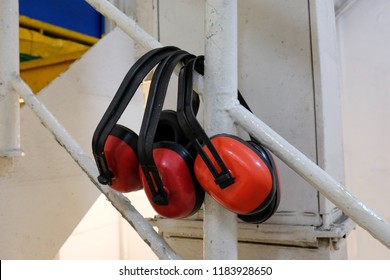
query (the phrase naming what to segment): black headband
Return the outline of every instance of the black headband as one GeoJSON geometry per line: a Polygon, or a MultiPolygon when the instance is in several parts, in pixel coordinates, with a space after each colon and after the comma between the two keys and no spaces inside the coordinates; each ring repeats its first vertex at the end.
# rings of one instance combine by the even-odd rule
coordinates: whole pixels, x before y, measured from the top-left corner
{"type": "Polygon", "coordinates": [[[95,160],[100,174],[98,179],[101,184],[110,184],[112,179],[112,175],[108,167],[104,153],[104,146],[107,139],[112,130],[119,119],[145,77],[152,69],[168,55],[173,52],[179,50],[177,47],[168,46],[150,51],[141,57],[129,70],[117,91],[114,97],[103,116],[96,129],[95,130],[92,140],[92,148],[95,160]]]}
{"type": "Polygon", "coordinates": [[[222,159],[219,155],[211,141],[197,120],[195,116],[191,102],[193,91],[193,73],[196,67],[199,69],[200,74],[203,74],[202,68],[204,57],[200,56],[187,63],[181,70],[179,76],[178,112],[178,118],[180,125],[203,160],[214,177],[215,181],[221,188],[225,188],[234,183],[235,180],[232,176],[222,159]],[[214,165],[202,146],[206,146],[215,160],[218,166],[218,168],[214,165]]]}

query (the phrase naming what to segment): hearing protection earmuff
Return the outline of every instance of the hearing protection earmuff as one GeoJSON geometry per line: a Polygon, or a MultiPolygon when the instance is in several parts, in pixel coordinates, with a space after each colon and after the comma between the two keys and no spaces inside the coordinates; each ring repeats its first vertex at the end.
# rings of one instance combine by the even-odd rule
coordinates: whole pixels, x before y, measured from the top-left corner
{"type": "MultiPolygon", "coordinates": [[[[92,148],[99,172],[98,180],[102,184],[109,184],[113,189],[123,192],[135,191],[143,188],[155,211],[166,218],[181,218],[193,214],[201,207],[204,197],[204,190],[225,207],[236,213],[241,220],[251,223],[262,223],[274,214],[280,202],[280,191],[277,167],[270,153],[251,136],[251,141],[245,141],[233,135],[221,134],[209,138],[195,118],[199,105],[198,95],[193,94],[193,71],[197,70],[202,75],[204,70],[204,58],[194,56],[175,47],[165,47],[150,51],[140,58],[128,72],[109,106],[98,125],[92,138],[92,148]],[[139,136],[129,129],[117,123],[120,117],[146,75],[157,66],[152,79],[144,116],[139,136]],[[179,64],[184,64],[179,75],[177,112],[162,109],[169,81],[174,69],[179,64]],[[189,151],[189,146],[197,151],[195,162],[189,151]]],[[[240,103],[249,110],[239,91],[238,93],[240,103]]]]}
{"type": "Polygon", "coordinates": [[[95,130],[92,141],[92,149],[99,173],[98,179],[101,184],[107,184],[114,189],[121,192],[128,192],[138,190],[142,188],[139,175],[139,165],[137,151],[138,137],[136,133],[121,125],[116,124],[141,83],[148,73],[160,62],[168,55],[173,52],[179,50],[178,48],[169,46],[153,50],[142,56],[130,69],[124,78],[114,97],[95,130]]]}
{"type": "MultiPolygon", "coordinates": [[[[193,172],[193,158],[185,147],[189,142],[188,138],[181,129],[175,111],[162,111],[164,101],[171,76],[175,68],[179,63],[184,64],[193,56],[186,52],[178,50],[166,57],[157,67],[152,78],[147,104],[138,140],[138,153],[140,165],[140,170],[141,182],[148,198],[156,212],[165,217],[172,218],[181,218],[189,216],[198,211],[203,202],[204,196],[204,192],[197,182],[193,172]]],[[[192,107],[194,98],[190,102],[192,107]]]]}
{"type": "MultiPolygon", "coordinates": [[[[194,171],[197,179],[205,191],[223,206],[233,212],[237,213],[239,218],[246,222],[255,223],[261,223],[268,219],[276,210],[280,201],[280,189],[277,168],[271,154],[252,137],[252,141],[245,141],[233,135],[219,134],[209,138],[197,121],[190,102],[193,92],[193,72],[196,68],[201,75],[204,70],[204,57],[197,57],[183,67],[179,75],[179,88],[184,94],[179,101],[178,110],[179,122],[183,129],[189,136],[198,153],[194,163],[194,171]]],[[[242,105],[249,108],[239,93],[239,99],[242,105]]]]}

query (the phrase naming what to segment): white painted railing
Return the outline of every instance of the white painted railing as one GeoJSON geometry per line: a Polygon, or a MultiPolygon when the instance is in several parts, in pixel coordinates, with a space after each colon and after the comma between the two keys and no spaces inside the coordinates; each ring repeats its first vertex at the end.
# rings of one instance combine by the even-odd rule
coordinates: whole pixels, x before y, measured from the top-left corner
{"type": "MultiPolygon", "coordinates": [[[[260,141],[277,156],[306,180],[323,195],[331,201],[359,225],[390,249],[390,224],[358,200],[339,183],[255,116],[242,107],[232,93],[218,93],[222,89],[212,88],[219,94],[223,94],[224,104],[219,103],[220,110],[214,110],[218,114],[229,116],[239,125],[249,132],[260,141]]],[[[35,96],[30,89],[19,77],[18,68],[8,72],[0,71],[0,82],[9,84],[8,94],[12,94],[12,89],[19,93],[25,102],[40,119],[83,170],[97,187],[138,233],[160,259],[180,259],[180,258],[131,204],[126,197],[97,182],[97,171],[94,163],[64,128],[35,96]]],[[[125,15],[105,0],[85,0],[112,21],[147,50],[162,46],[155,39],[144,31],[130,18],[125,15]]],[[[231,41],[224,33],[212,43],[225,44],[227,53],[219,54],[224,56],[224,60],[231,59],[229,66],[216,66],[222,73],[224,79],[232,79],[231,87],[236,91],[236,78],[228,75],[236,75],[235,63],[231,61],[236,59],[236,41],[231,41]]],[[[226,243],[217,243],[219,247],[205,252],[205,259],[218,258],[235,258],[237,254],[236,242],[229,242],[230,239],[236,238],[234,233],[236,229],[234,225],[226,243]],[[224,255],[228,250],[230,255],[224,255]],[[230,246],[224,248],[220,246],[230,246]]],[[[209,0],[205,2],[218,10],[218,14],[231,16],[236,19],[237,1],[209,0]]],[[[205,100],[213,100],[216,96],[207,96],[207,90],[211,90],[213,83],[212,79],[222,79],[218,76],[206,78],[204,88],[202,79],[198,76],[197,83],[198,91],[203,92],[205,100]]],[[[228,216],[229,223],[235,218],[220,209],[215,210],[215,205],[211,204],[212,210],[206,214],[212,223],[221,218],[228,216]]],[[[205,246],[210,246],[211,241],[223,238],[220,234],[210,231],[205,238],[205,246]]],[[[215,21],[219,24],[227,24],[226,19],[211,16],[215,11],[210,11],[205,20],[215,21]]],[[[0,10],[11,5],[14,0],[1,0],[0,10]]],[[[219,53],[206,48],[206,60],[219,53]]],[[[0,103],[0,108],[7,107],[6,98],[1,98],[0,103]]],[[[220,132],[214,126],[210,123],[209,132],[220,132]]],[[[0,114],[0,122],[10,121],[0,114]]],[[[209,112],[209,120],[218,119],[209,112]]],[[[7,33],[7,30],[1,30],[0,37],[7,33]]],[[[14,119],[14,125],[18,127],[18,121],[14,119]]],[[[230,131],[235,128],[222,128],[230,131]]],[[[2,89],[1,95],[6,96],[2,89]]],[[[227,32],[236,32],[231,29],[227,32]]],[[[235,19],[232,24],[237,24],[235,19]]],[[[11,20],[14,24],[16,20],[11,20]]]]}

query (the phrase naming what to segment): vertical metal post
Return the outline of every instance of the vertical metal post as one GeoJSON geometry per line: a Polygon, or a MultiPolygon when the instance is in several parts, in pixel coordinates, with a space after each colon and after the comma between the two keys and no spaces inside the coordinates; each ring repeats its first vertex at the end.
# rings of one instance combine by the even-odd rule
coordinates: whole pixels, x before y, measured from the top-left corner
{"type": "MultiPolygon", "coordinates": [[[[211,136],[222,132],[227,133],[235,134],[236,130],[232,120],[224,108],[228,103],[236,102],[237,88],[237,0],[206,0],[205,17],[205,69],[204,92],[204,126],[207,133],[211,136]]],[[[237,259],[237,218],[235,214],[225,209],[214,201],[210,196],[206,196],[205,204],[204,225],[204,259],[237,259]]]]}
{"type": "Polygon", "coordinates": [[[10,157],[18,155],[20,152],[20,120],[19,113],[20,109],[19,102],[19,98],[12,88],[10,82],[19,72],[19,32],[18,28],[19,24],[18,14],[18,1],[10,0],[0,0],[0,157],[10,157]]]}

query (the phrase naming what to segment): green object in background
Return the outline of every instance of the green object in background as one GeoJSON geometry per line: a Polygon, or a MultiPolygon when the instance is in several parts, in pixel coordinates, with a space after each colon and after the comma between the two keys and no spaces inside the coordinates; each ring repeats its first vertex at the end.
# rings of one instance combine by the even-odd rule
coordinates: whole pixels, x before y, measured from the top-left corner
{"type": "Polygon", "coordinates": [[[33,60],[42,58],[39,56],[29,55],[31,54],[20,53],[19,58],[20,58],[20,62],[24,62],[33,60]]]}

